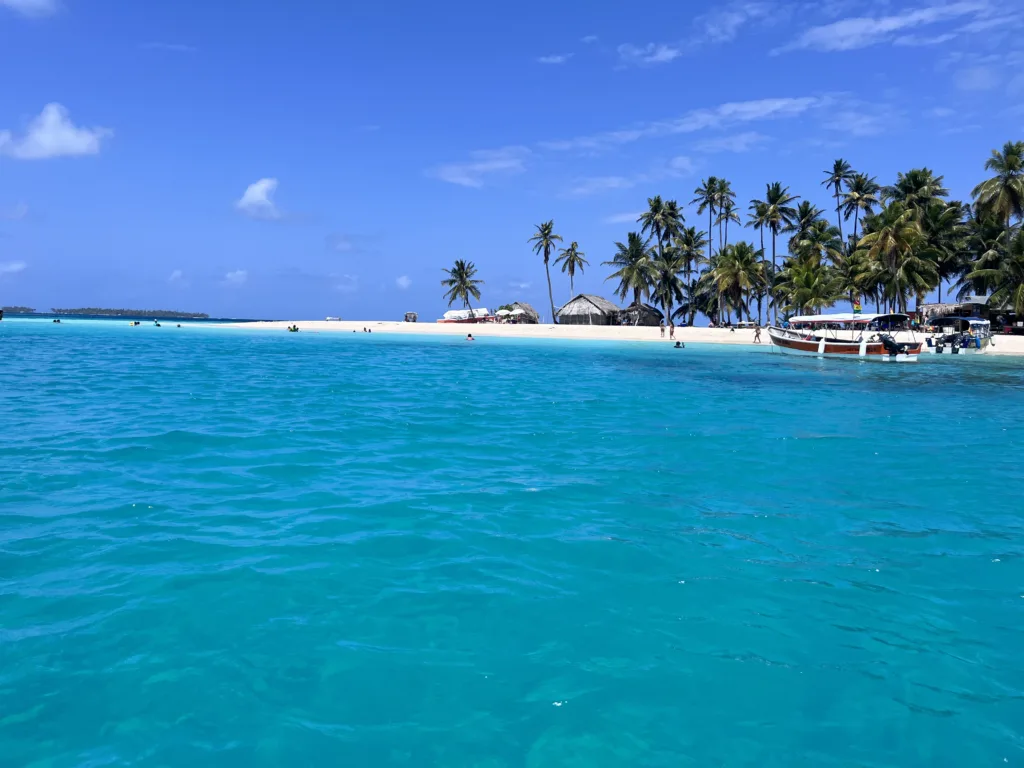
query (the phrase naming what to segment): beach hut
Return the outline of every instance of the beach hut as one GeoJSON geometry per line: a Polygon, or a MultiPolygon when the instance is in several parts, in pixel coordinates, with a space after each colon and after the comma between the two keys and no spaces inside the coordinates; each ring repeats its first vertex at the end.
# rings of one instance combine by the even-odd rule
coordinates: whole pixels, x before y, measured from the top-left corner
{"type": "Polygon", "coordinates": [[[580,294],[558,309],[556,314],[559,324],[596,325],[616,325],[619,309],[613,303],[601,297],[587,294],[580,294]]]}
{"type": "Polygon", "coordinates": [[[406,312],[404,316],[404,322],[411,323],[416,323],[418,320],[418,316],[416,312],[406,312]]]}
{"type": "Polygon", "coordinates": [[[637,302],[632,304],[627,308],[620,311],[619,316],[620,323],[624,325],[635,326],[658,326],[664,319],[664,314],[659,310],[653,306],[637,302]]]}
{"type": "Polygon", "coordinates": [[[511,306],[510,314],[514,316],[518,324],[538,324],[540,321],[539,313],[529,304],[524,302],[514,302],[511,306]]]}

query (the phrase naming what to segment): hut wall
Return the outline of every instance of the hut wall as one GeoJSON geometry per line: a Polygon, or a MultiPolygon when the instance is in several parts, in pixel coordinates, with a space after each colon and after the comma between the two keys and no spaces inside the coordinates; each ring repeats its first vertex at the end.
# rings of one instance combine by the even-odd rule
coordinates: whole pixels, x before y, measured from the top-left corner
{"type": "Polygon", "coordinates": [[[597,313],[596,310],[594,313],[584,314],[559,315],[559,324],[570,325],[610,325],[614,324],[614,319],[610,315],[597,313]]]}

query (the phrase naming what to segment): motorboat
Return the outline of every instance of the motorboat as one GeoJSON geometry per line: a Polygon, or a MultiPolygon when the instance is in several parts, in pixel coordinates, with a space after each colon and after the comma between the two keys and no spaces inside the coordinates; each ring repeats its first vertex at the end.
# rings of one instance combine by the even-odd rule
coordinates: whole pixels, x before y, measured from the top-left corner
{"type": "Polygon", "coordinates": [[[789,354],[855,359],[868,359],[889,362],[916,362],[924,344],[913,337],[909,316],[901,313],[881,314],[835,313],[823,315],[808,315],[791,317],[785,327],[769,326],[768,332],[773,344],[783,352],[789,354]],[[910,332],[910,341],[897,341],[897,334],[901,332],[910,332]]]}
{"type": "Polygon", "coordinates": [[[442,319],[437,320],[438,323],[477,323],[496,322],[496,317],[486,308],[480,308],[476,309],[452,310],[445,313],[442,319]]]}
{"type": "Polygon", "coordinates": [[[926,351],[937,354],[984,354],[992,344],[991,322],[977,317],[946,316],[929,320],[928,327],[934,330],[934,334],[926,338],[926,351]]]}

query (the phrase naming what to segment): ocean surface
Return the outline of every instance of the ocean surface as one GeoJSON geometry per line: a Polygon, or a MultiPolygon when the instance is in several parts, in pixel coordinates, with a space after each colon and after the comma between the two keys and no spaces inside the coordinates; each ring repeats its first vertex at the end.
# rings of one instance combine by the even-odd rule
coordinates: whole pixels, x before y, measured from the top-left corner
{"type": "Polygon", "coordinates": [[[0,766],[116,766],[1010,766],[1024,762],[1024,359],[934,357],[913,365],[789,358],[766,349],[497,340],[276,332],[188,326],[11,319],[0,324],[0,766]]]}

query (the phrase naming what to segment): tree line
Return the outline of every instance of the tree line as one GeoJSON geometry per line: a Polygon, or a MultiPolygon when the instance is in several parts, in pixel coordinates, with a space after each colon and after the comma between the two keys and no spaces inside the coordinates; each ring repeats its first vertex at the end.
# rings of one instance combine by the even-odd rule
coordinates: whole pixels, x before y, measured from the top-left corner
{"type": "MultiPolygon", "coordinates": [[[[676,200],[653,196],[636,222],[641,226],[615,245],[614,257],[602,264],[614,268],[607,280],[615,280],[619,300],[656,302],[671,320],[691,324],[700,312],[717,324],[733,320],[750,320],[820,311],[841,301],[874,303],[876,311],[906,312],[911,298],[919,304],[936,289],[941,303],[944,284],[960,298],[970,293],[991,295],[990,303],[1024,315],[1024,142],[1008,142],[992,153],[983,166],[992,174],[972,190],[970,203],[950,199],[942,177],[925,167],[900,172],[892,184],[881,186],[875,177],[855,171],[847,161],[837,158],[821,182],[831,197],[829,212],[794,194],[781,181],[767,183],[763,197],[751,200],[743,217],[730,181],[713,176],[702,180],[690,202],[705,229],[687,225],[683,208],[676,200]],[[730,243],[730,228],[756,230],[757,243],[738,237],[730,243]],[[778,254],[779,236],[789,235],[786,253],[778,254]]],[[[529,242],[545,264],[552,318],[555,314],[549,266],[552,258],[569,278],[571,291],[575,276],[589,266],[577,242],[559,250],[562,239],[551,220],[538,225],[529,242]]],[[[480,298],[475,264],[459,259],[442,282],[449,304],[480,298]]]]}

